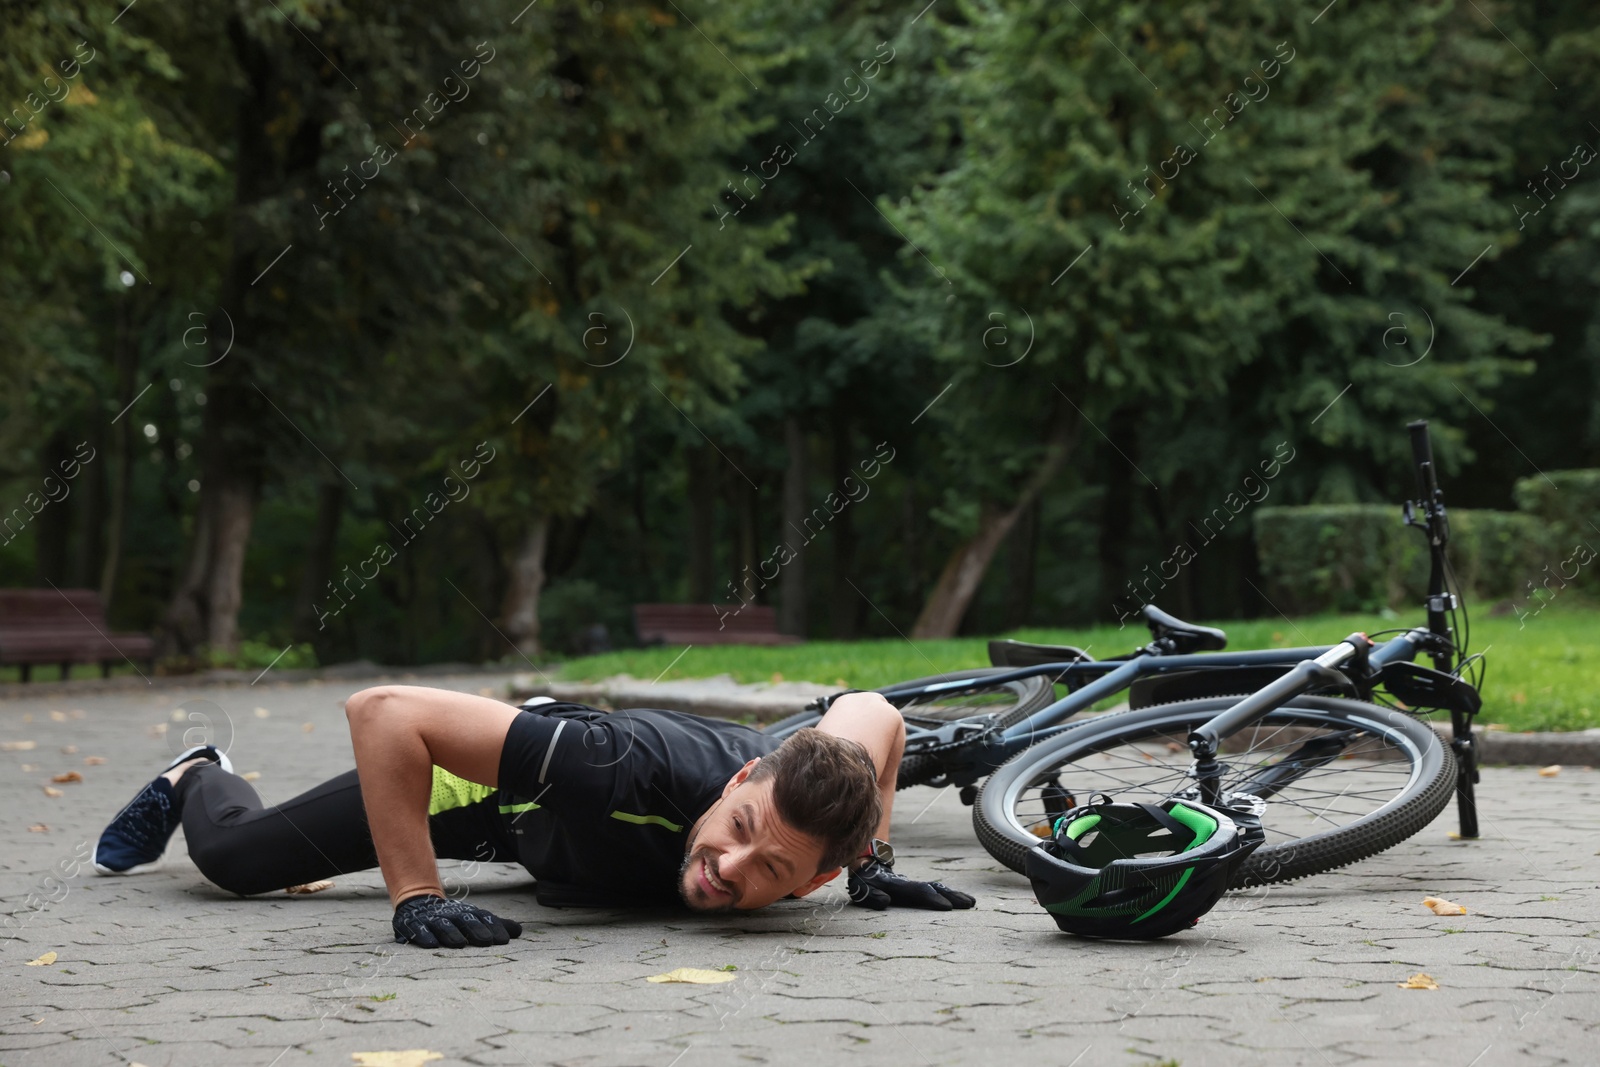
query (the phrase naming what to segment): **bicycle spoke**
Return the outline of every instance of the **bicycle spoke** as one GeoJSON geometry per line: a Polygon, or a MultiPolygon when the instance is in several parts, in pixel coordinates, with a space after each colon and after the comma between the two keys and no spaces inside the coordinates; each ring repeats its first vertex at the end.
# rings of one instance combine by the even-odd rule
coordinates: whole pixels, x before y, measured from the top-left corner
{"type": "MultiPolygon", "coordinates": [[[[1333,829],[1368,816],[1401,792],[1412,777],[1409,753],[1384,735],[1356,726],[1343,726],[1287,715],[1257,723],[1230,738],[1220,757],[1227,769],[1220,784],[1221,792],[1243,789],[1254,777],[1299,758],[1322,738],[1344,738],[1343,750],[1331,759],[1313,755],[1305,767],[1282,782],[1268,803],[1265,827],[1272,840],[1293,840],[1307,835],[1306,825],[1333,829]]],[[[1044,774],[1014,802],[1014,816],[1020,824],[1032,827],[1049,826],[1052,815],[1039,791],[1046,783],[1066,788],[1082,803],[1093,793],[1107,793],[1120,800],[1159,801],[1195,786],[1186,731],[1206,720],[1198,719],[1192,725],[1124,739],[1044,774]]]]}

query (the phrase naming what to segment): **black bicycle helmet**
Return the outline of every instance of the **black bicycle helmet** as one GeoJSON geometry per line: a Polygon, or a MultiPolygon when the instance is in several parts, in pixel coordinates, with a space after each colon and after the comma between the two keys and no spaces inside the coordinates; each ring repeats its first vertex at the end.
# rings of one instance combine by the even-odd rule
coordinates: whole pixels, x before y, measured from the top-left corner
{"type": "Polygon", "coordinates": [[[1222,896],[1235,869],[1265,839],[1260,817],[1265,805],[1259,798],[1235,795],[1225,807],[1210,807],[1188,799],[1170,799],[1160,804],[1114,803],[1108,795],[1069,811],[1055,822],[1053,837],[1028,852],[1025,865],[1039,901],[1063,931],[1091,937],[1125,939],[1155,939],[1192,927],[1222,896]]]}

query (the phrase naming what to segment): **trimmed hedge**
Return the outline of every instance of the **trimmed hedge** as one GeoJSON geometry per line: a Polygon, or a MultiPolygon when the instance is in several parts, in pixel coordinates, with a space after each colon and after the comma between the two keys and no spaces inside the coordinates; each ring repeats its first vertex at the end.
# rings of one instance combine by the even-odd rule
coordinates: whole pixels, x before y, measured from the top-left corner
{"type": "MultiPolygon", "coordinates": [[[[1292,615],[1326,612],[1365,612],[1389,608],[1404,612],[1420,608],[1426,591],[1428,572],[1426,544],[1420,530],[1404,526],[1398,505],[1311,505],[1259,508],[1254,517],[1256,543],[1267,594],[1279,610],[1292,615]]],[[[1517,511],[1451,510],[1450,558],[1468,598],[1478,603],[1518,596],[1527,582],[1543,575],[1542,567],[1557,559],[1546,521],[1517,511]]]]}
{"type": "Polygon", "coordinates": [[[1592,591],[1600,590],[1600,567],[1580,564],[1586,559],[1592,560],[1596,549],[1600,549],[1600,470],[1581,469],[1551,472],[1519,480],[1514,486],[1513,495],[1519,509],[1537,518],[1545,527],[1552,544],[1549,573],[1541,568],[1536,578],[1540,582],[1552,575],[1569,579],[1574,586],[1592,591]],[[1589,552],[1579,552],[1587,546],[1589,552]]]}

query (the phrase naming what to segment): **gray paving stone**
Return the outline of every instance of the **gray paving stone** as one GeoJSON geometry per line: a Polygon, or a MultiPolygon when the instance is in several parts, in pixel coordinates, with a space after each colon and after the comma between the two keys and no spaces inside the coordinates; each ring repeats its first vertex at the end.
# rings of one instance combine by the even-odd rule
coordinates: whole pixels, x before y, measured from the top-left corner
{"type": "MultiPolygon", "coordinates": [[[[178,749],[191,720],[173,721],[173,709],[205,710],[270,804],[353,766],[341,701],[363,683],[321,681],[269,689],[243,686],[25,696],[0,704],[0,740],[35,740],[33,750],[0,752],[0,795],[12,816],[0,826],[0,901],[23,922],[0,946],[0,1067],[145,1063],[149,1067],[347,1067],[353,1051],[436,1049],[446,1064],[701,1067],[834,1063],[928,1067],[1020,1059],[1052,1065],[1422,1064],[1461,1067],[1593,1063],[1600,1022],[1600,777],[1576,767],[1546,779],[1523,767],[1484,771],[1482,839],[1452,842],[1450,814],[1388,853],[1337,872],[1228,897],[1193,932],[1152,944],[1101,944],[1061,935],[1033,900],[1030,888],[983,853],[952,790],[901,793],[895,835],[905,871],[934,874],[979,896],[979,908],[963,913],[873,912],[847,907],[838,888],[748,915],[700,918],[679,912],[555,911],[536,906],[517,867],[444,865],[490,907],[524,922],[524,937],[496,950],[426,951],[394,944],[379,872],[352,874],[321,895],[241,898],[208,885],[188,861],[180,834],[160,869],[127,879],[64,873],[111,816],[178,749]],[[643,978],[680,966],[717,967],[738,967],[724,986],[652,985],[643,978]],[[1429,894],[1463,902],[1470,915],[1438,918],[1419,904],[1429,894]],[[67,769],[84,775],[52,799],[40,787],[67,769]],[[1438,991],[1396,988],[1418,970],[1436,977],[1438,991]],[[59,953],[53,966],[23,966],[47,950],[59,953]]],[[[432,685],[499,692],[505,678],[479,675],[418,679],[432,685]]]]}

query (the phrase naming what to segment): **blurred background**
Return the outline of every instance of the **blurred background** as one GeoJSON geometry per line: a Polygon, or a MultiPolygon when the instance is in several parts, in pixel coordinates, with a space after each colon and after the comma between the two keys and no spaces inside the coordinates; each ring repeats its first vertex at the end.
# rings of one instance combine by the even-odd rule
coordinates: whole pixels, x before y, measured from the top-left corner
{"type": "Polygon", "coordinates": [[[763,4],[750,0],[536,0],[532,3],[141,0],[6,6],[0,61],[0,586],[98,590],[114,628],[152,634],[161,668],[546,659],[635,645],[634,604],[768,605],[781,632],[801,638],[944,637],[1118,621],[1146,601],[1204,619],[1408,607],[1414,603],[1421,539],[1398,527],[1398,502],[1413,492],[1404,422],[1428,417],[1457,524],[1458,560],[1482,607],[1523,613],[1592,575],[1574,555],[1599,510],[1600,34],[1592,4],[1572,2],[1046,2],[1039,0],[763,4]]]}

